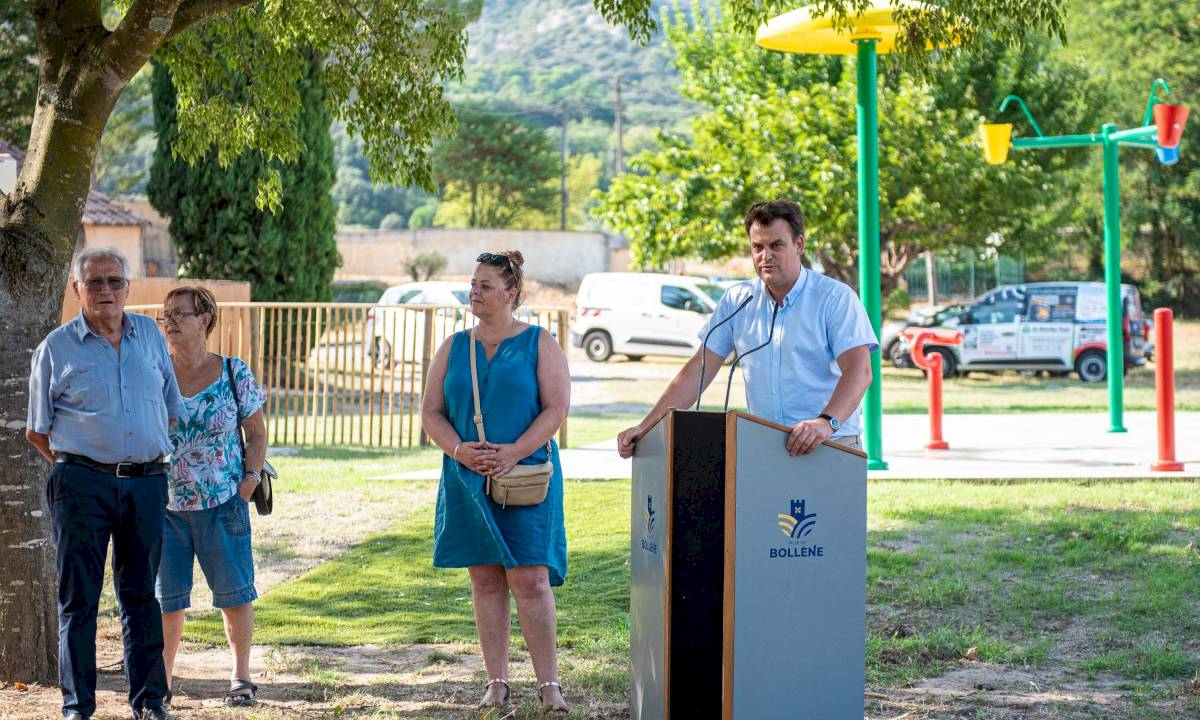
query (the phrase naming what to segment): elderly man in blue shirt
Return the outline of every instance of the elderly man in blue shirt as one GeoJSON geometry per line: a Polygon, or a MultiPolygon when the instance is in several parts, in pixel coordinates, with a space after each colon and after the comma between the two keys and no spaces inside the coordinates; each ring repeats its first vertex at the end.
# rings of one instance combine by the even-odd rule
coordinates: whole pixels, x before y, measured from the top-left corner
{"type": "Polygon", "coordinates": [[[124,313],[128,294],[128,263],[116,250],[91,247],[81,252],[73,263],[71,285],[81,302],[81,315],[50,333],[33,353],[29,390],[27,438],[52,465],[46,489],[57,553],[60,685],[63,696],[63,716],[69,720],[88,720],[95,711],[97,616],[108,543],[112,537],[114,583],[123,625],[124,661],[134,719],[159,720],[171,717],[163,706],[167,690],[160,609],[154,593],[167,497],[168,421],[182,412],[182,401],[163,337],[149,317],[124,313]]]}
{"type": "Polygon", "coordinates": [[[699,387],[707,388],[720,369],[725,358],[735,351],[741,355],[749,413],[792,427],[785,444],[792,455],[808,453],[828,439],[861,449],[860,402],[871,381],[870,354],[879,346],[862,302],[847,285],[803,267],[804,221],[800,205],[783,199],[754,204],[745,218],[752,260],[759,279],[732,286],[725,294],[699,338],[706,344],[684,365],[643,421],[618,435],[618,450],[622,457],[632,457],[637,441],[668,408],[690,407],[699,387]]]}

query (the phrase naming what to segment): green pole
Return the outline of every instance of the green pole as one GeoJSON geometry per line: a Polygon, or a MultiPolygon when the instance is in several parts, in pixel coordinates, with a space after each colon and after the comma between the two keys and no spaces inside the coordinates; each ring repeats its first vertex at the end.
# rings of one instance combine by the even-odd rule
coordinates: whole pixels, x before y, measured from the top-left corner
{"type": "Polygon", "coordinates": [[[1121,297],[1120,252],[1120,234],[1118,141],[1111,136],[1117,131],[1117,125],[1109,123],[1103,126],[1102,131],[1105,139],[1103,144],[1104,236],[1106,297],[1107,311],[1107,379],[1109,394],[1110,422],[1109,432],[1126,432],[1123,422],[1123,388],[1124,352],[1121,297]]]}
{"type": "MultiPolygon", "coordinates": [[[[875,39],[857,40],[857,82],[858,182],[859,290],[876,337],[881,334],[879,210],[877,87],[877,56],[875,39]]],[[[881,359],[878,351],[871,354],[872,381],[866,393],[863,421],[869,470],[886,470],[888,466],[882,457],[881,359]]]]}

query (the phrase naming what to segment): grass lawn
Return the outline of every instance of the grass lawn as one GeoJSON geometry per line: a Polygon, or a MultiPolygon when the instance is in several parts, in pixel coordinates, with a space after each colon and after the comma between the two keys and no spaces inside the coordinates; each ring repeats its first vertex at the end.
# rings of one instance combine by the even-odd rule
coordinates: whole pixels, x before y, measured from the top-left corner
{"type": "MultiPolygon", "coordinates": [[[[1200,717],[1200,695],[1174,692],[1200,668],[1200,496],[1194,483],[1154,481],[1095,483],[1066,481],[1021,483],[875,482],[870,487],[868,569],[867,674],[871,689],[899,688],[967,665],[988,664],[1032,674],[1042,686],[1097,685],[1119,693],[1130,718],[1200,717]]],[[[256,644],[391,645],[430,641],[475,643],[466,571],[431,568],[433,482],[403,484],[414,498],[394,524],[297,579],[274,587],[257,603],[256,644]]],[[[567,504],[570,568],[567,584],[557,590],[560,643],[571,648],[561,667],[565,681],[611,703],[623,703],[628,684],[629,481],[586,482],[567,482],[567,504]]],[[[281,472],[297,480],[282,496],[324,492],[344,468],[345,451],[305,450],[300,457],[280,458],[281,472]]],[[[189,621],[186,631],[190,640],[224,642],[219,615],[209,612],[189,621]]],[[[372,476],[371,466],[395,467],[395,458],[363,456],[357,463],[363,476],[372,476]]],[[[368,483],[385,495],[391,482],[368,483]]]]}

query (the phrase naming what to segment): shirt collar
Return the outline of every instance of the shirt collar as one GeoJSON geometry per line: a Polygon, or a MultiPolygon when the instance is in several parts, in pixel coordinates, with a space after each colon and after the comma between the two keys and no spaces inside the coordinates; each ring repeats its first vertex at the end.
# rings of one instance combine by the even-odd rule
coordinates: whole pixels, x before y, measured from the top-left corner
{"type": "MultiPolygon", "coordinates": [[[[789,307],[797,301],[807,282],[810,272],[807,268],[802,267],[800,273],[797,278],[792,287],[785,296],[781,304],[781,308],[785,308],[789,307]]],[[[770,301],[774,303],[774,298],[767,289],[760,277],[757,281],[757,285],[762,294],[770,301]]]]}
{"type": "MultiPolygon", "coordinates": [[[[73,330],[81,343],[89,334],[101,337],[93,332],[87,323],[81,310],[77,316],[73,321],[73,330]]],[[[130,320],[128,313],[123,313],[123,318],[122,323],[123,329],[122,336],[136,336],[136,324],[130,320]]]]}

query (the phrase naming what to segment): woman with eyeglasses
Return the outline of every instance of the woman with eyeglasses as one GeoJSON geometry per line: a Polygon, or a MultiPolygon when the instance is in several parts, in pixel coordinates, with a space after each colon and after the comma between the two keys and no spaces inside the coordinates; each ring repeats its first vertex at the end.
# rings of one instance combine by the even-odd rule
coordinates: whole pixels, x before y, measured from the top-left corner
{"type": "Polygon", "coordinates": [[[538,684],[538,701],[544,713],[560,717],[570,712],[561,694],[556,668],[556,607],[551,587],[563,584],[567,571],[562,472],[553,436],[567,415],[571,382],[566,356],[547,330],[517,320],[513,313],[523,300],[523,256],[517,251],[479,254],[469,296],[471,309],[479,322],[475,330],[480,409],[484,419],[486,442],[480,442],[474,419],[469,329],[455,334],[442,344],[431,364],[421,406],[422,427],[445,453],[436,506],[433,564],[437,567],[469,569],[475,618],[488,679],[478,708],[504,707],[512,698],[508,680],[510,595],[515,599],[517,612],[538,684]],[[545,500],[534,506],[497,505],[485,491],[485,476],[502,476],[518,463],[537,464],[549,461],[555,465],[545,500]]]}
{"type": "Polygon", "coordinates": [[[237,357],[227,358],[207,351],[206,343],[217,322],[217,304],[206,288],[185,285],[167,294],[159,323],[163,328],[186,410],[169,431],[174,444],[168,486],[169,492],[156,594],[161,605],[166,673],[173,686],[172,669],[182,634],[186,610],[190,605],[194,563],[197,559],[213,595],[213,605],[221,610],[233,661],[229,690],[224,695],[226,706],[246,706],[254,704],[258,688],[250,681],[249,662],[254,613],[252,601],[256,599],[248,502],[261,478],[266,452],[266,432],[262,409],[265,397],[247,365],[237,357]],[[239,436],[244,431],[244,454],[239,436]]]}

